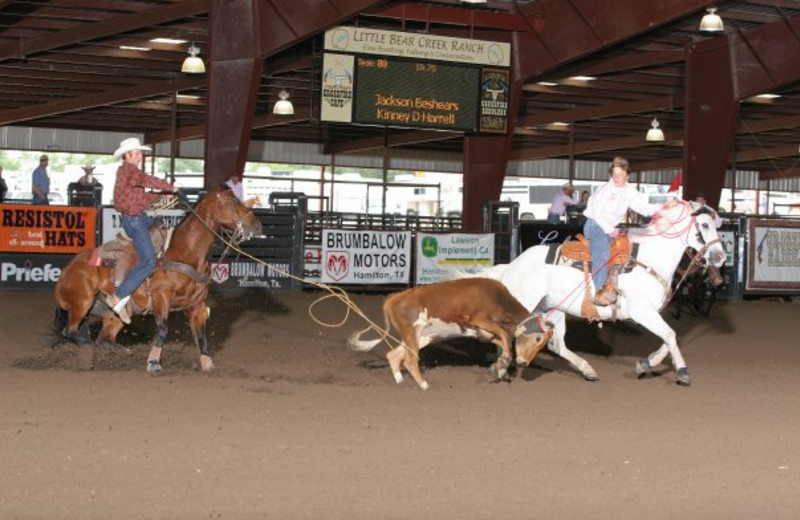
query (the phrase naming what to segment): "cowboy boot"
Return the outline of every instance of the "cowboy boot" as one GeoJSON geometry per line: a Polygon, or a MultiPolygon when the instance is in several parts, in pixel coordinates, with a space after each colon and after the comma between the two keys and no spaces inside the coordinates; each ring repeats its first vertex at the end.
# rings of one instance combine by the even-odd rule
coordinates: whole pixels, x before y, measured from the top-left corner
{"type": "Polygon", "coordinates": [[[613,265],[610,270],[609,275],[606,281],[598,291],[594,298],[595,305],[606,306],[616,302],[620,291],[617,288],[617,281],[620,268],[618,265],[613,265]]]}
{"type": "Polygon", "coordinates": [[[617,300],[617,292],[614,287],[611,279],[609,278],[597,292],[594,298],[595,305],[602,306],[606,306],[615,303],[617,300]]]}

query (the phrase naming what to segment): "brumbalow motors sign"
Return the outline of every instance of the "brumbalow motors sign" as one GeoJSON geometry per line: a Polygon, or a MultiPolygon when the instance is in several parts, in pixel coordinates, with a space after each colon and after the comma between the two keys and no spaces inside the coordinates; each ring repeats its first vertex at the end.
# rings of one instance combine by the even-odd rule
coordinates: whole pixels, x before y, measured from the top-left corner
{"type": "Polygon", "coordinates": [[[322,236],[322,283],[358,284],[405,284],[409,283],[411,260],[411,231],[373,231],[335,230],[325,229],[322,236]]]}

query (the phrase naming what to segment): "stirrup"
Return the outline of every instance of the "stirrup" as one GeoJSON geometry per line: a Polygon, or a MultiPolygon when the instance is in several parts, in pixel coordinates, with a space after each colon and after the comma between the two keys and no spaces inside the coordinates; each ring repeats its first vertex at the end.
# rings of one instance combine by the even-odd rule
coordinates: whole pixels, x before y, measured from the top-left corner
{"type": "Polygon", "coordinates": [[[603,306],[607,306],[617,302],[617,293],[612,289],[608,290],[600,289],[593,299],[595,305],[603,306]]]}
{"type": "Polygon", "coordinates": [[[105,298],[106,303],[112,311],[123,323],[127,325],[131,323],[131,319],[128,313],[127,308],[127,304],[122,306],[118,311],[116,307],[120,304],[120,299],[116,295],[112,293],[105,298]]]}

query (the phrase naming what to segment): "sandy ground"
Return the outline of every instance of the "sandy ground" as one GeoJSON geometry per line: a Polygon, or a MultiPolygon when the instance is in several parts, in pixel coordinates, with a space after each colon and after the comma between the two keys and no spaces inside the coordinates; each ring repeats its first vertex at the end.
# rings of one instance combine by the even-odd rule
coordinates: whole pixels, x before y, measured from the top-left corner
{"type": "MultiPolygon", "coordinates": [[[[600,383],[587,383],[562,360],[545,353],[508,383],[489,384],[487,370],[495,349],[468,341],[423,350],[423,368],[432,388],[423,393],[410,378],[396,386],[379,347],[367,354],[348,351],[344,339],[365,322],[353,316],[340,328],[324,328],[309,317],[308,308],[320,293],[250,294],[213,298],[210,334],[218,370],[209,375],[196,372],[197,358],[182,317],[176,314],[161,376],[148,376],[144,370],[153,319],[138,317],[120,339],[127,348],[112,352],[66,346],[49,349],[46,333],[54,314],[50,292],[4,292],[0,300],[0,518],[85,519],[263,519],[482,519],[490,517],[612,519],[737,518],[796,519],[800,513],[800,354],[797,348],[799,304],[774,301],[718,303],[708,319],[685,315],[674,323],[693,377],[691,388],[678,387],[666,365],[661,376],[636,380],[633,362],[658,347],[658,340],[634,324],[622,323],[597,327],[573,320],[567,339],[600,372],[600,383]]],[[[331,300],[314,308],[321,319],[338,322],[345,308],[331,300]]],[[[354,295],[354,299],[373,319],[379,316],[381,295],[354,295]]]]}

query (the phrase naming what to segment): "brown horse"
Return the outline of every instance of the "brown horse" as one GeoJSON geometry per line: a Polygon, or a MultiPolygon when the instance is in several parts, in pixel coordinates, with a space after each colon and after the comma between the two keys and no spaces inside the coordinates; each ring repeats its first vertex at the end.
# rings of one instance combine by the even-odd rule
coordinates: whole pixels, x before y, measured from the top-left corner
{"type": "MultiPolygon", "coordinates": [[[[200,200],[175,229],[165,254],[152,275],[133,293],[131,302],[135,314],[153,313],[157,326],[157,335],[148,357],[147,372],[161,371],[161,355],[168,331],[168,313],[174,310],[183,310],[188,319],[194,341],[200,352],[200,366],[203,371],[213,370],[213,362],[210,356],[205,326],[208,316],[206,302],[208,294],[208,259],[217,234],[221,229],[232,234],[231,241],[236,243],[261,233],[261,222],[227,189],[217,188],[200,200]]],[[[67,312],[66,327],[58,332],[68,339],[82,343],[90,340],[89,329],[83,318],[90,314],[102,317],[102,328],[96,340],[101,345],[115,345],[117,335],[124,325],[103,302],[100,296],[114,293],[113,268],[91,265],[92,249],[76,255],[64,269],[55,288],[55,300],[61,310],[67,312]]]]}

